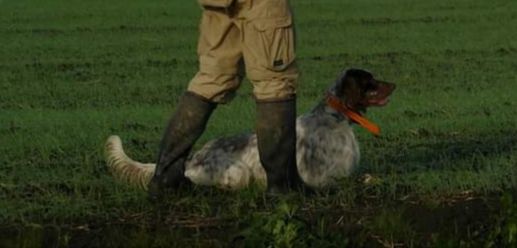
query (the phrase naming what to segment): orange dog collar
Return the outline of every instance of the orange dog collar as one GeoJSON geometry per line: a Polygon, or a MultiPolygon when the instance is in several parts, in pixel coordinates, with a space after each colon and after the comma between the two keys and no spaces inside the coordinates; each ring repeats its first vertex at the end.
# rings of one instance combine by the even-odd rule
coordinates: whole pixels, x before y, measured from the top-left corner
{"type": "Polygon", "coordinates": [[[356,112],[349,108],[346,104],[342,103],[340,99],[328,92],[326,99],[327,105],[347,117],[351,120],[378,137],[380,134],[380,130],[379,126],[378,126],[362,116],[360,113],[356,112]]]}

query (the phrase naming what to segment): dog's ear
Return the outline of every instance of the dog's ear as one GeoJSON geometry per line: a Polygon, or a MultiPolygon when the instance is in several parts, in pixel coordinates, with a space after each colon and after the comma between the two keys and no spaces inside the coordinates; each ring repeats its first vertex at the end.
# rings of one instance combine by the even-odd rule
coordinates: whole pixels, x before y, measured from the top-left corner
{"type": "Polygon", "coordinates": [[[342,98],[344,94],[344,86],[347,75],[347,70],[343,70],[336,80],[335,85],[335,95],[340,98],[342,98]]]}

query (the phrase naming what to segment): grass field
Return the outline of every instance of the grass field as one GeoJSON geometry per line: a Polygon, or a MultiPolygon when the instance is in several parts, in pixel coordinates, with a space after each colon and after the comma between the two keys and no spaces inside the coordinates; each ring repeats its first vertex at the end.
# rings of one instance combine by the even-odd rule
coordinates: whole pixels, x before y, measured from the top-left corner
{"type": "MultiPolygon", "coordinates": [[[[299,113],[305,112],[312,107],[343,68],[356,67],[370,69],[378,78],[397,83],[398,87],[388,107],[369,111],[368,116],[383,128],[383,136],[377,139],[357,127],[362,153],[361,169],[337,190],[308,197],[292,194],[274,203],[255,188],[237,192],[224,192],[214,189],[199,188],[191,192],[179,192],[166,202],[156,205],[147,201],[145,193],[114,180],[106,170],[102,154],[103,141],[112,133],[123,137],[130,156],[141,161],[153,161],[164,125],[180,95],[197,69],[196,46],[199,11],[196,1],[162,0],[92,1],[64,0],[0,0],[0,247],[113,246],[178,246],[223,247],[231,245],[253,247],[333,247],[517,247],[517,0],[416,1],[412,0],[292,0],[298,35],[298,60],[302,73],[299,83],[299,113]],[[363,174],[373,175],[373,183],[365,185],[359,180],[363,174]]],[[[252,130],[255,117],[250,85],[245,81],[235,101],[217,110],[199,144],[214,138],[252,130]]]]}

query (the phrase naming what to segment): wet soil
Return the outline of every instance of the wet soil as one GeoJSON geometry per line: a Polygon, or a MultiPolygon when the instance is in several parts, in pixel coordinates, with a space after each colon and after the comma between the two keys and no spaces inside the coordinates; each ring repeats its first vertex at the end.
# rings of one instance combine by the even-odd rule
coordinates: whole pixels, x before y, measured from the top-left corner
{"type": "MultiPolygon", "coordinates": [[[[501,207],[499,194],[481,197],[467,192],[463,194],[435,199],[420,199],[412,197],[390,202],[376,201],[372,204],[360,204],[349,209],[341,208],[318,209],[308,208],[301,208],[294,215],[308,236],[317,233],[324,219],[325,230],[330,236],[334,234],[348,237],[347,243],[353,247],[408,247],[435,246],[441,243],[469,242],[469,244],[484,244],[499,223],[501,207]]],[[[153,213],[131,214],[109,223],[98,223],[92,222],[81,224],[39,225],[5,225],[0,228],[0,247],[10,247],[21,244],[26,247],[99,247],[142,246],[146,247],[175,246],[221,247],[249,245],[243,231],[253,225],[246,222],[250,219],[234,220],[212,217],[189,216],[185,214],[181,217],[164,214],[158,217],[153,213]]]]}

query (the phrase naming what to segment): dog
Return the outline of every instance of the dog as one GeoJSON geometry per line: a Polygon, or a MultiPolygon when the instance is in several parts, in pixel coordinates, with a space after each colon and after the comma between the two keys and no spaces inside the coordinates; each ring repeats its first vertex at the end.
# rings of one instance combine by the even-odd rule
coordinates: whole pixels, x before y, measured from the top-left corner
{"type": "MultiPolygon", "coordinates": [[[[312,188],[321,188],[335,185],[338,180],[350,175],[359,164],[360,154],[359,146],[354,134],[352,124],[358,124],[367,129],[375,135],[379,135],[380,129],[362,116],[366,111],[368,107],[386,105],[389,101],[389,97],[395,89],[395,84],[376,80],[371,73],[360,69],[350,69],[343,72],[328,90],[320,102],[309,112],[298,117],[296,123],[297,140],[296,144],[297,156],[297,167],[299,175],[305,184],[312,188]]],[[[261,185],[267,185],[267,179],[265,171],[260,162],[257,145],[257,138],[254,133],[241,135],[213,140],[204,145],[201,149],[190,156],[185,165],[185,176],[196,185],[215,186],[225,189],[241,189],[253,183],[261,185]]],[[[109,136],[105,146],[105,154],[107,165],[115,177],[146,189],[155,169],[155,164],[145,164],[133,160],[124,153],[121,140],[118,136],[109,136]]]]}

